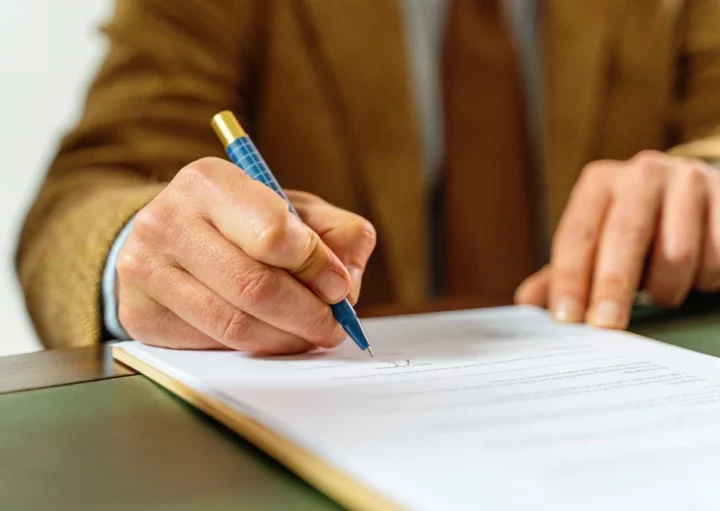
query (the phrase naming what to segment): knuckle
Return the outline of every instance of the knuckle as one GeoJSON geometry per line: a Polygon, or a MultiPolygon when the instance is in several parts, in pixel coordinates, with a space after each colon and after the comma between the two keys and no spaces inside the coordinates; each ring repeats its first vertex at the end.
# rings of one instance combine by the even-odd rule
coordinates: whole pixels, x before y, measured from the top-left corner
{"type": "Polygon", "coordinates": [[[369,221],[362,217],[357,216],[351,226],[351,235],[356,242],[369,251],[373,251],[377,243],[377,232],[373,224],[369,221]]]}
{"type": "Polygon", "coordinates": [[[253,307],[261,303],[266,303],[272,300],[277,294],[277,280],[275,276],[272,272],[265,270],[254,270],[242,275],[238,292],[239,301],[248,307],[253,307]]]}
{"type": "Polygon", "coordinates": [[[686,193],[695,197],[696,198],[701,198],[706,189],[707,181],[707,176],[704,170],[700,167],[696,165],[691,165],[680,169],[680,173],[679,178],[682,186],[686,193]]]}
{"type": "Polygon", "coordinates": [[[577,181],[571,190],[568,203],[568,209],[574,209],[584,204],[587,197],[596,194],[606,188],[616,173],[618,162],[613,160],[595,160],[586,164],[581,171],[577,181]]]}
{"type": "Polygon", "coordinates": [[[685,244],[672,247],[672,249],[667,251],[664,255],[667,261],[672,266],[670,267],[680,268],[684,267],[694,262],[697,256],[698,252],[689,245],[685,244]]]}
{"type": "Polygon", "coordinates": [[[169,228],[173,221],[173,214],[170,207],[158,201],[154,202],[143,208],[136,214],[131,231],[131,235],[143,240],[148,240],[156,242],[162,242],[168,232],[169,228]]]}
{"type": "Polygon", "coordinates": [[[192,162],[185,166],[178,174],[179,178],[186,184],[205,184],[214,180],[216,175],[217,169],[222,160],[214,157],[205,157],[192,162]]]}
{"type": "Polygon", "coordinates": [[[658,168],[666,166],[667,156],[662,152],[654,150],[644,150],[637,153],[632,160],[636,164],[638,168],[648,168],[657,170],[658,168]]]}
{"type": "Polygon", "coordinates": [[[145,259],[142,255],[142,251],[135,250],[134,245],[126,246],[120,253],[116,262],[116,270],[119,280],[129,282],[148,279],[149,269],[145,259]]]}
{"type": "Polygon", "coordinates": [[[645,235],[646,227],[642,220],[640,220],[634,216],[629,214],[625,214],[617,220],[617,225],[620,232],[625,243],[629,245],[638,245],[646,243],[645,235]]]}
{"type": "Polygon", "coordinates": [[[127,333],[134,339],[140,339],[148,337],[149,333],[148,328],[148,319],[145,313],[142,309],[128,306],[120,302],[118,309],[118,320],[127,333]]]}
{"type": "Polygon", "coordinates": [[[626,175],[627,185],[634,189],[645,189],[649,184],[663,182],[657,178],[670,169],[668,162],[667,156],[658,151],[650,150],[646,150],[638,153],[631,161],[630,172],[626,175]]]}
{"type": "Polygon", "coordinates": [[[701,165],[697,164],[691,164],[684,167],[684,172],[689,182],[695,184],[705,184],[707,177],[707,172],[701,165]]]}
{"type": "Polygon", "coordinates": [[[291,245],[293,239],[294,227],[293,219],[285,208],[282,209],[270,207],[265,213],[265,224],[261,229],[255,241],[255,250],[259,256],[263,256],[271,254],[282,253],[294,249],[291,245]]]}
{"type": "Polygon", "coordinates": [[[580,246],[584,248],[596,244],[599,234],[599,227],[585,223],[582,223],[574,227],[574,233],[580,246]]]}
{"type": "Polygon", "coordinates": [[[586,164],[581,173],[581,183],[593,182],[602,177],[607,173],[608,169],[608,160],[596,160],[586,164]]]}
{"type": "Polygon", "coordinates": [[[377,242],[377,231],[372,223],[366,219],[360,218],[358,227],[359,235],[364,239],[368,245],[374,248],[377,242]]]}
{"type": "Polygon", "coordinates": [[[236,343],[246,340],[252,322],[252,318],[241,311],[233,308],[220,313],[217,320],[215,328],[217,340],[224,343],[236,343]]]}
{"type": "Polygon", "coordinates": [[[570,194],[569,201],[572,202],[582,201],[583,197],[588,193],[595,193],[598,187],[603,185],[607,182],[614,167],[610,160],[596,160],[588,163],[584,166],[575,185],[572,189],[570,194]]]}
{"type": "Polygon", "coordinates": [[[568,246],[569,240],[572,244],[573,250],[583,250],[596,244],[599,233],[598,228],[585,222],[578,221],[576,218],[565,217],[562,222],[557,234],[553,237],[552,244],[552,252],[555,257],[568,246]]]}
{"type": "Polygon", "coordinates": [[[627,278],[621,274],[616,272],[608,272],[599,276],[597,287],[599,298],[603,298],[621,296],[627,294],[630,290],[630,285],[627,278]]]}
{"type": "Polygon", "coordinates": [[[581,288],[585,280],[583,273],[580,268],[574,266],[558,265],[552,267],[552,278],[553,286],[556,290],[559,289],[565,292],[569,290],[581,288]]]}

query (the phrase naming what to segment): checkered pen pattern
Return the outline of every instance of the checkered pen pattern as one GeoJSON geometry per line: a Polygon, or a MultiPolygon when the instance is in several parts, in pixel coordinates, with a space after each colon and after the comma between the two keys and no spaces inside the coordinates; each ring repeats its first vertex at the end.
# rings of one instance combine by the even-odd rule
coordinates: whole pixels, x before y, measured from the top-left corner
{"type": "Polygon", "coordinates": [[[270,170],[257,149],[249,137],[241,137],[232,142],[227,148],[228,155],[241,169],[253,179],[263,183],[272,189],[288,202],[290,209],[293,213],[297,214],[278,182],[270,170]]]}

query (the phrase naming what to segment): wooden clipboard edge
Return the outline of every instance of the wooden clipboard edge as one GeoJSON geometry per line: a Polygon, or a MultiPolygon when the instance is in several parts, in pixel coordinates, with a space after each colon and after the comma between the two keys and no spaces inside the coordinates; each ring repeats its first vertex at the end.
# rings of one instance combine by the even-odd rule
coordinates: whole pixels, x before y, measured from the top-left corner
{"type": "Polygon", "coordinates": [[[378,495],[312,453],[295,444],[258,422],[244,415],[225,404],[209,396],[203,394],[147,364],[120,347],[112,347],[112,354],[115,359],[143,374],[177,396],[225,425],[255,445],[323,493],[352,510],[361,511],[403,511],[398,505],[378,495]]]}

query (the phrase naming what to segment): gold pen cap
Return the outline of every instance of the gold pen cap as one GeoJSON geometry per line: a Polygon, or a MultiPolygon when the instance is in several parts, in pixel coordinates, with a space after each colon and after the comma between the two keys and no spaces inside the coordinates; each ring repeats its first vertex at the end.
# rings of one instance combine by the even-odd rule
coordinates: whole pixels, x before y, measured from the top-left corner
{"type": "Polygon", "coordinates": [[[228,110],[225,110],[215,115],[212,120],[211,124],[215,132],[225,147],[226,148],[236,140],[247,135],[232,112],[228,110]]]}

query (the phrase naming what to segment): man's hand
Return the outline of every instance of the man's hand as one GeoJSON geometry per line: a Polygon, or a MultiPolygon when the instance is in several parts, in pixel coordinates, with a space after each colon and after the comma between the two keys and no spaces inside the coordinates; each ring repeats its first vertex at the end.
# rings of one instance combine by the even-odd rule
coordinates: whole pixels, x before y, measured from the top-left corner
{"type": "Polygon", "coordinates": [[[375,232],[371,224],[357,215],[338,209],[310,194],[295,192],[287,193],[305,223],[290,213],[288,206],[274,191],[250,178],[233,165],[220,159],[209,158],[196,161],[181,171],[162,193],[137,214],[129,237],[117,261],[119,316],[121,324],[132,337],[153,345],[183,349],[217,349],[228,348],[266,354],[288,354],[306,351],[318,346],[334,347],[346,337],[327,306],[348,297],[353,301],[357,300],[366,263],[375,245],[375,232]]]}
{"type": "Polygon", "coordinates": [[[644,151],[627,161],[598,161],[587,165],[575,187],[554,238],[550,265],[523,282],[516,294],[516,302],[548,307],[557,319],[570,322],[586,321],[600,327],[623,329],[627,327],[635,292],[641,289],[648,291],[654,304],[661,307],[675,307],[681,304],[693,288],[703,292],[720,291],[720,171],[700,161],[672,157],[656,151],[644,151]]]}

